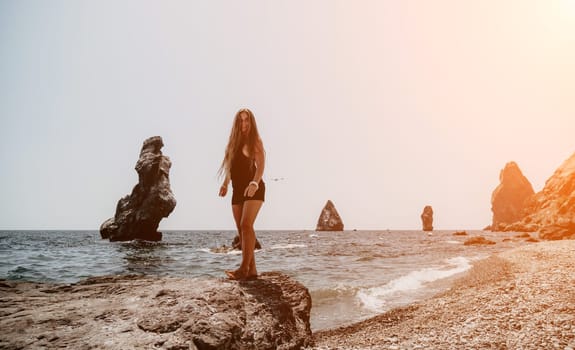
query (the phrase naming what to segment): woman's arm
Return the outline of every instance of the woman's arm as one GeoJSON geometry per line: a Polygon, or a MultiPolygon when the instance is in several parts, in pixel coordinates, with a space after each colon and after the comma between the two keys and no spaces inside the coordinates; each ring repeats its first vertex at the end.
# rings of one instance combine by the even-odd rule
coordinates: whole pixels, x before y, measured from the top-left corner
{"type": "Polygon", "coordinates": [[[255,152],[254,154],[254,158],[256,165],[256,171],[252,180],[253,181],[257,183],[259,183],[263,176],[265,165],[265,153],[263,147],[263,145],[260,140],[256,146],[255,152]]]}
{"type": "Polygon", "coordinates": [[[265,154],[264,150],[263,145],[260,140],[256,146],[254,153],[254,157],[256,168],[255,172],[254,177],[247,187],[244,192],[244,196],[251,197],[255,194],[259,187],[259,183],[263,176],[265,165],[265,154]]]}
{"type": "Polygon", "coordinates": [[[223,197],[226,196],[229,182],[230,182],[230,178],[227,174],[220,188],[219,192],[219,196],[223,197]]]}

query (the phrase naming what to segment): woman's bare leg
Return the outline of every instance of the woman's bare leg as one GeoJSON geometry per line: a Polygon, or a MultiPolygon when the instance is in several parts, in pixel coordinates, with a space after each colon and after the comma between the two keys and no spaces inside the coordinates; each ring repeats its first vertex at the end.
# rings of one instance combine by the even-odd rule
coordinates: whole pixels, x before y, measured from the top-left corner
{"type": "Polygon", "coordinates": [[[242,262],[239,269],[248,277],[257,276],[257,271],[255,261],[255,255],[254,253],[256,240],[254,227],[253,227],[255,220],[264,201],[258,200],[249,200],[244,202],[240,225],[242,241],[242,262]]]}
{"type": "Polygon", "coordinates": [[[239,237],[239,244],[241,245],[242,244],[242,240],[241,225],[240,227],[243,209],[243,204],[235,204],[237,205],[232,205],[232,207],[233,215],[237,230],[237,233],[239,237]]]}

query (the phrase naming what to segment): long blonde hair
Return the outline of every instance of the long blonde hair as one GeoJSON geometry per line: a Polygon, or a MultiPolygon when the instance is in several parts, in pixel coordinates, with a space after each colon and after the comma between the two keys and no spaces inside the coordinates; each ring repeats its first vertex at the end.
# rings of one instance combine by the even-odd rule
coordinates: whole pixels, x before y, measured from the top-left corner
{"type": "Polygon", "coordinates": [[[247,108],[243,108],[236,113],[226,149],[224,158],[218,172],[219,176],[229,176],[233,160],[238,151],[242,151],[242,146],[247,145],[249,156],[253,159],[255,152],[261,152],[265,155],[263,144],[258,131],[257,126],[253,112],[247,108]],[[250,125],[249,132],[246,137],[243,136],[241,130],[241,114],[246,112],[250,125]]]}

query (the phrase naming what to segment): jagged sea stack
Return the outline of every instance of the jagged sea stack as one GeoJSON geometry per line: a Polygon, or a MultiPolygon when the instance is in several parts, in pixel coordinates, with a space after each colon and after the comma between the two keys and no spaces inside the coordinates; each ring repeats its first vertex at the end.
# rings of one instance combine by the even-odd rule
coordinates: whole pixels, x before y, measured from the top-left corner
{"type": "Polygon", "coordinates": [[[335,207],[331,200],[328,200],[321,213],[318,220],[316,231],[343,231],[344,227],[342,220],[335,207]]]}
{"type": "Polygon", "coordinates": [[[492,194],[491,200],[493,216],[491,227],[493,231],[505,230],[506,226],[520,220],[524,214],[523,211],[527,203],[527,200],[535,194],[532,186],[526,177],[522,173],[518,166],[515,162],[508,162],[500,173],[500,183],[492,194]]]}
{"type": "Polygon", "coordinates": [[[433,231],[433,210],[431,206],[427,205],[428,206],[425,206],[421,215],[422,225],[422,230],[425,231],[433,231]]]}
{"type": "Polygon", "coordinates": [[[101,237],[113,241],[126,241],[136,239],[158,241],[162,240],[162,235],[157,229],[162,218],[166,217],[172,212],[176,205],[176,201],[170,187],[169,172],[171,165],[170,159],[161,153],[161,149],[164,145],[161,136],[148,137],[144,142],[135,168],[139,176],[139,182],[133,189],[131,194],[120,199],[117,204],[115,216],[105,221],[100,228],[101,237]]]}

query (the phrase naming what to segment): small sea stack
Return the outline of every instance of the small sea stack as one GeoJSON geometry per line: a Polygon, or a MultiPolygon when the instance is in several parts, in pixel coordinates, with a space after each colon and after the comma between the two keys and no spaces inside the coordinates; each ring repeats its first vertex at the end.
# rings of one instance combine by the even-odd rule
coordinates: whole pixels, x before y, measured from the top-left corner
{"type": "Polygon", "coordinates": [[[433,211],[432,206],[428,205],[426,206],[425,206],[421,215],[422,225],[422,230],[425,231],[433,231],[433,211]]]}
{"type": "Polygon", "coordinates": [[[162,235],[157,229],[162,218],[167,217],[172,212],[176,205],[176,200],[170,188],[169,173],[171,163],[170,158],[162,154],[161,149],[164,145],[161,136],[148,137],[144,142],[135,169],[139,176],[139,182],[135,186],[130,194],[120,199],[117,204],[115,216],[105,221],[100,228],[101,238],[113,241],[127,241],[137,239],[152,241],[158,241],[162,240],[162,235]]]}
{"type": "Polygon", "coordinates": [[[328,200],[323,209],[319,217],[317,224],[316,231],[344,231],[344,225],[342,220],[334,205],[331,200],[328,200]]]}

